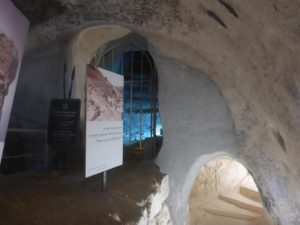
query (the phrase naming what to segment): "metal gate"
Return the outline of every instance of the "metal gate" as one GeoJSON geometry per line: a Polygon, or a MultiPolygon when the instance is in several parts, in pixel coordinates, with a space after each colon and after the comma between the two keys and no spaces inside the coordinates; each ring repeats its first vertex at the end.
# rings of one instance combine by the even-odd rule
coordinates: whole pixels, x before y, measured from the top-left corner
{"type": "Polygon", "coordinates": [[[154,137],[161,134],[160,116],[159,116],[157,96],[158,90],[158,84],[157,73],[154,62],[143,41],[139,40],[138,43],[130,37],[122,41],[116,41],[104,46],[97,51],[91,62],[92,65],[98,67],[120,74],[124,76],[124,145],[139,142],[139,148],[143,149],[142,142],[146,137],[154,137]]]}

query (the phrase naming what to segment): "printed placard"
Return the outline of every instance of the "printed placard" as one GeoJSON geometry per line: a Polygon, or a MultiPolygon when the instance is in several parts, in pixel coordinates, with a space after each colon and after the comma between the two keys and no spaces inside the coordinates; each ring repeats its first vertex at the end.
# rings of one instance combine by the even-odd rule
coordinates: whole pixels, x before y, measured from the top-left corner
{"type": "Polygon", "coordinates": [[[81,104],[80,99],[52,99],[50,102],[49,116],[48,129],[48,144],[67,143],[75,143],[78,136],[80,116],[80,106],[81,104]]]}
{"type": "Polygon", "coordinates": [[[100,68],[96,68],[90,65],[87,65],[86,92],[86,172],[86,177],[88,177],[115,167],[122,165],[123,161],[123,96],[124,78],[120,75],[100,68]]]}
{"type": "Polygon", "coordinates": [[[29,22],[18,9],[14,6],[10,0],[0,0],[0,164],[2,156],[4,144],[9,120],[17,83],[21,63],[29,27],[29,22]]]}

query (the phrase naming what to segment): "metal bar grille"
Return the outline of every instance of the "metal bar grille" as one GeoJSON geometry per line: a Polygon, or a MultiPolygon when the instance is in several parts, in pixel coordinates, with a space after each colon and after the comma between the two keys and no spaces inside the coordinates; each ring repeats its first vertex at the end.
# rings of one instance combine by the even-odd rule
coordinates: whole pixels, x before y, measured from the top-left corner
{"type": "Polygon", "coordinates": [[[137,48],[135,44],[127,44],[125,45],[114,45],[107,49],[99,49],[91,62],[94,66],[122,74],[124,77],[124,82],[127,88],[129,85],[129,99],[125,100],[129,102],[129,143],[138,142],[139,144],[139,149],[143,148],[142,144],[144,131],[143,130],[143,113],[146,112],[143,107],[147,107],[148,104],[144,104],[147,98],[150,103],[150,118],[149,131],[150,137],[156,136],[156,120],[157,106],[156,102],[157,96],[157,75],[153,60],[148,52],[137,48]],[[139,101],[139,124],[133,124],[138,122],[133,120],[133,116],[137,114],[137,110],[133,110],[135,102],[135,101],[139,101]],[[134,140],[133,135],[133,127],[139,127],[139,131],[138,140],[134,140]],[[139,64],[139,72],[136,70],[139,64]],[[145,68],[147,68],[147,72],[145,72],[145,68]],[[137,86],[139,86],[139,90],[138,92],[137,86]],[[139,94],[139,97],[135,96],[139,94]]]}

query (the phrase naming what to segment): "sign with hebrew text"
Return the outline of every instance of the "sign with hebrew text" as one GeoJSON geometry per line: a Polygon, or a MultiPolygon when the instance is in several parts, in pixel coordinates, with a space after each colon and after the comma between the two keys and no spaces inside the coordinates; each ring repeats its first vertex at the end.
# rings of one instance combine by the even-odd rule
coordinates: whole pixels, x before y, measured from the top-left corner
{"type": "Polygon", "coordinates": [[[90,65],[87,65],[86,90],[86,169],[85,173],[87,177],[91,176],[118,166],[122,165],[123,161],[123,92],[124,80],[123,76],[103,69],[94,67],[90,65]]]}

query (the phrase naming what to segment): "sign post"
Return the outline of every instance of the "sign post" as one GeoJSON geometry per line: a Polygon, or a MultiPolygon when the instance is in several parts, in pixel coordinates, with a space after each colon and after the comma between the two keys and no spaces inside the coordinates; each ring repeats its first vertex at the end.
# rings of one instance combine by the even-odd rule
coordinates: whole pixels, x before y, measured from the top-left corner
{"type": "Polygon", "coordinates": [[[106,189],[107,181],[107,171],[104,171],[102,174],[102,191],[103,193],[106,189]]]}

